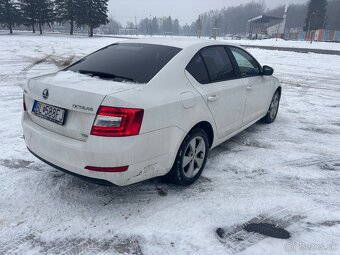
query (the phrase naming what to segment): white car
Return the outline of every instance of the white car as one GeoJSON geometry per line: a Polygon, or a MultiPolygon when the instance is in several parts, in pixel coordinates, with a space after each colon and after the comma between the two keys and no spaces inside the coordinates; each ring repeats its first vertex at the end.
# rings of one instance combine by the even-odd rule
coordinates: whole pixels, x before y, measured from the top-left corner
{"type": "Polygon", "coordinates": [[[251,55],[241,48],[212,40],[146,39],[126,41],[110,45],[93,53],[60,72],[30,79],[24,87],[24,111],[22,119],[23,132],[27,147],[38,158],[56,168],[88,180],[104,184],[127,185],[155,177],[165,175],[178,185],[190,185],[198,179],[204,169],[209,150],[217,146],[261,119],[268,123],[273,122],[277,115],[281,93],[279,80],[272,76],[274,70],[267,66],[262,67],[251,55]]]}

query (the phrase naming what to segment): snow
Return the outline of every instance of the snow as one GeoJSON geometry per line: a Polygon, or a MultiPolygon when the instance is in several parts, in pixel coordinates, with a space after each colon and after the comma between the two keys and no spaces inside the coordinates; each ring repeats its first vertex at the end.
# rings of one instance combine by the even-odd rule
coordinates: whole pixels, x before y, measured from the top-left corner
{"type": "Polygon", "coordinates": [[[101,254],[233,254],[238,251],[242,254],[340,254],[340,147],[340,56],[250,49],[251,53],[262,63],[273,67],[283,86],[282,102],[277,121],[270,125],[257,124],[211,151],[205,171],[199,181],[191,187],[183,188],[164,183],[157,179],[126,187],[104,187],[82,181],[74,177],[62,173],[43,163],[31,155],[25,147],[20,124],[22,101],[22,91],[20,87],[28,78],[59,70],[51,61],[32,66],[32,63],[52,53],[54,59],[63,60],[74,54],[75,60],[118,39],[108,38],[75,38],[59,36],[4,36],[0,37],[0,107],[1,111],[0,134],[0,253],[35,254],[41,253],[56,254],[66,253],[101,254]],[[292,237],[287,240],[265,238],[257,234],[244,234],[241,230],[235,234],[244,236],[245,240],[229,238],[220,241],[215,232],[218,227],[228,231],[242,227],[248,221],[258,221],[263,215],[275,223],[283,222],[292,237]]]}
{"type": "Polygon", "coordinates": [[[43,82],[50,83],[56,82],[54,83],[64,83],[71,80],[76,83],[86,82],[90,82],[94,80],[92,79],[97,79],[88,75],[83,74],[71,71],[63,71],[56,73],[57,74],[50,76],[46,76],[39,79],[43,82]]]}
{"type": "Polygon", "coordinates": [[[142,85],[137,83],[129,82],[119,82],[108,79],[101,79],[96,76],[93,77],[88,75],[83,74],[71,71],[60,71],[60,72],[49,74],[51,75],[45,75],[38,78],[39,82],[55,85],[66,88],[72,88],[77,90],[81,85],[82,91],[86,91],[92,93],[98,94],[103,94],[105,95],[115,93],[126,90],[135,88],[142,89],[142,85]],[[101,87],[101,92],[92,86],[93,82],[97,82],[97,85],[101,87]],[[72,80],[72,83],[69,81],[72,80]]]}
{"type": "Polygon", "coordinates": [[[227,39],[229,40],[223,40],[234,44],[243,45],[263,46],[282,47],[299,48],[312,49],[331,50],[335,50],[340,51],[340,43],[332,42],[321,42],[313,41],[313,43],[310,43],[310,41],[294,41],[279,39],[278,40],[274,39],[254,40],[244,40],[246,39],[238,40],[233,40],[227,39]]]}

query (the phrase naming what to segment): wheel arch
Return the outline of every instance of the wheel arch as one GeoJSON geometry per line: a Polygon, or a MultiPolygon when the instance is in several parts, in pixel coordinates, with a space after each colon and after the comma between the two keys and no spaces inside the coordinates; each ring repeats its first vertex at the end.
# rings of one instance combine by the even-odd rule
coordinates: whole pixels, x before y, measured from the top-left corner
{"type": "Polygon", "coordinates": [[[210,122],[206,121],[201,121],[196,124],[187,132],[184,135],[178,143],[176,147],[174,155],[172,159],[171,160],[171,168],[173,164],[177,155],[178,151],[187,135],[194,130],[200,128],[198,129],[203,129],[207,134],[209,142],[209,149],[211,149],[215,138],[214,131],[213,127],[210,122]]]}
{"type": "MultiPolygon", "coordinates": [[[[275,91],[275,92],[278,91],[281,98],[282,91],[282,87],[280,86],[278,86],[276,90],[275,91]]],[[[274,94],[275,94],[275,93],[274,92],[274,94]]]]}
{"type": "MultiPolygon", "coordinates": [[[[203,130],[207,134],[209,145],[209,149],[211,149],[214,143],[215,135],[214,127],[212,125],[209,121],[200,121],[192,127],[189,131],[185,133],[181,140],[179,142],[177,146],[176,153],[174,154],[174,158],[170,161],[171,163],[171,165],[166,175],[164,176],[168,176],[171,175],[171,172],[176,161],[177,156],[180,149],[183,144],[183,143],[190,133],[191,133],[195,130],[199,129],[203,130]]],[[[170,177],[165,177],[168,178],[170,177]]]]}
{"type": "Polygon", "coordinates": [[[209,142],[209,148],[211,148],[213,144],[214,140],[214,131],[212,125],[207,121],[201,121],[192,127],[188,133],[188,134],[194,130],[200,128],[198,129],[203,129],[207,134],[209,142]]]}

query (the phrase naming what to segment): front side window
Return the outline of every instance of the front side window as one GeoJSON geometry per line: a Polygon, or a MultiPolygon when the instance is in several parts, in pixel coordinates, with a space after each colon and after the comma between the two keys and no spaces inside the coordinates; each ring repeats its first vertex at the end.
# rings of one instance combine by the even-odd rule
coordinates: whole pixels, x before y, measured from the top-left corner
{"type": "Polygon", "coordinates": [[[225,49],[223,46],[216,46],[212,47],[204,48],[200,53],[206,66],[209,75],[210,81],[211,83],[216,82],[229,80],[237,78],[236,77],[236,76],[233,66],[225,49]]]}
{"type": "Polygon", "coordinates": [[[257,62],[253,57],[243,50],[239,48],[234,47],[230,47],[231,51],[235,58],[240,70],[242,78],[249,77],[260,75],[260,70],[259,66],[257,62]]]}
{"type": "Polygon", "coordinates": [[[172,58],[182,50],[178,48],[160,45],[133,43],[121,43],[117,44],[114,44],[97,51],[82,59],[66,69],[67,70],[73,71],[93,76],[96,76],[103,79],[108,79],[118,81],[129,81],[139,83],[148,83],[172,58]]]}

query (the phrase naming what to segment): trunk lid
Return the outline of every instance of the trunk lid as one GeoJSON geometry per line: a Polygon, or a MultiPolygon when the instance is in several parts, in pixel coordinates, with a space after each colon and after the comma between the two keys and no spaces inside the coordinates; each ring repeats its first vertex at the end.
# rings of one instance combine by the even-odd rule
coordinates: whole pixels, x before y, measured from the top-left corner
{"type": "Polygon", "coordinates": [[[25,100],[28,114],[33,122],[47,129],[65,136],[79,140],[86,141],[89,135],[98,109],[104,99],[108,95],[113,94],[132,89],[141,85],[129,83],[124,83],[101,79],[69,71],[62,71],[57,73],[30,79],[26,87],[25,100]],[[66,110],[66,118],[64,125],[60,125],[32,114],[32,108],[35,100],[39,101],[43,103],[62,108],[66,110]],[[48,98],[43,98],[43,92],[48,89],[48,98]]]}

